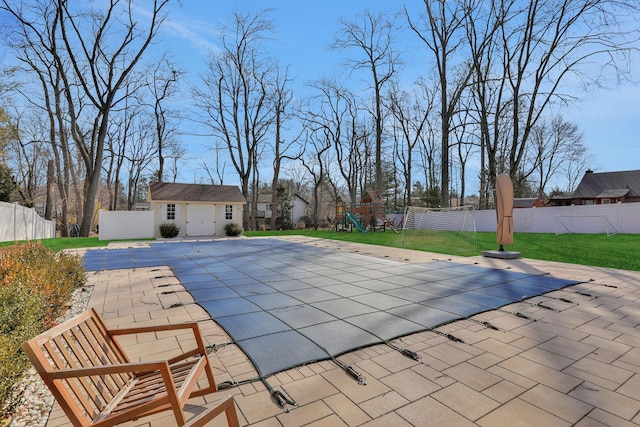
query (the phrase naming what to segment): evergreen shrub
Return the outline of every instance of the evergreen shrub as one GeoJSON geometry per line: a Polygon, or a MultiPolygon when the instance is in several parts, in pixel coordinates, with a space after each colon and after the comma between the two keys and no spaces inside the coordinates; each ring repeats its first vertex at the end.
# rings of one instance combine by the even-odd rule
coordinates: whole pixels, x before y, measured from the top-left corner
{"type": "Polygon", "coordinates": [[[16,389],[17,383],[29,366],[28,360],[19,347],[22,343],[52,327],[56,319],[64,313],[68,307],[68,302],[74,289],[83,285],[85,277],[80,257],[62,253],[56,253],[38,243],[14,244],[0,250],[0,417],[11,413],[19,402],[20,394],[16,389]]]}
{"type": "Polygon", "coordinates": [[[224,226],[224,230],[227,236],[237,236],[241,235],[244,231],[242,227],[235,223],[229,223],[224,226]]]}
{"type": "Polygon", "coordinates": [[[179,233],[180,229],[175,223],[169,223],[168,222],[160,224],[159,229],[161,237],[166,238],[172,238],[176,237],[179,233]]]}

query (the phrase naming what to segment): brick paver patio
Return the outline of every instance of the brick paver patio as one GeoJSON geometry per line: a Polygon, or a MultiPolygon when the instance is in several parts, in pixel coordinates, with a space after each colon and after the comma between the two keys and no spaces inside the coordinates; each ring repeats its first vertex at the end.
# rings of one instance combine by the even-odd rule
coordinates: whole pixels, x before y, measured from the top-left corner
{"type": "MultiPolygon", "coordinates": [[[[366,385],[361,384],[332,361],[312,363],[275,374],[261,383],[252,364],[221,329],[182,287],[169,268],[161,267],[105,271],[88,274],[87,286],[94,286],[89,305],[101,311],[111,327],[198,321],[208,344],[217,346],[210,356],[220,385],[230,381],[236,384],[213,395],[189,401],[188,411],[195,414],[227,395],[235,397],[242,425],[263,426],[624,426],[640,426],[640,273],[524,259],[458,258],[445,255],[325,240],[296,236],[287,240],[406,262],[421,262],[451,259],[457,262],[527,272],[550,273],[557,277],[579,280],[583,283],[445,325],[436,330],[409,335],[395,341],[403,348],[409,348],[422,358],[416,362],[383,343],[339,356],[341,364],[351,366],[365,378],[366,385]],[[296,402],[297,406],[278,406],[266,384],[296,402]]],[[[181,336],[157,335],[122,341],[129,353],[138,355],[142,361],[165,357],[182,346],[181,336]]],[[[141,419],[125,426],[171,426],[175,423],[171,412],[141,419]]],[[[67,426],[68,421],[56,404],[46,426],[67,426]]]]}

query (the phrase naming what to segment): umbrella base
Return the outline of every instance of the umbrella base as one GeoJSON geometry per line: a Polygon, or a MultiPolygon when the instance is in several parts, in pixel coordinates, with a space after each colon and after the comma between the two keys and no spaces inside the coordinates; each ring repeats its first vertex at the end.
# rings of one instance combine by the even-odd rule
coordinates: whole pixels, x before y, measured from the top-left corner
{"type": "Polygon", "coordinates": [[[482,256],[486,257],[502,259],[516,259],[521,257],[521,253],[519,252],[506,251],[494,250],[489,250],[487,251],[482,251],[482,256]]]}

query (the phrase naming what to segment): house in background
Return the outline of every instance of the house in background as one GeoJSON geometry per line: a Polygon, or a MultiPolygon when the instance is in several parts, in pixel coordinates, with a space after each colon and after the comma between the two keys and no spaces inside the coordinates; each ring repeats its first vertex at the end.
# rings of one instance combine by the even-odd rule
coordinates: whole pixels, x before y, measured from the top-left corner
{"type": "Polygon", "coordinates": [[[532,198],[514,198],[513,203],[513,208],[532,208],[545,207],[545,201],[538,197],[534,197],[532,198]]]}
{"type": "Polygon", "coordinates": [[[572,193],[562,193],[549,197],[548,201],[546,202],[546,206],[550,207],[567,206],[571,206],[572,198],[572,193]]]}
{"type": "Polygon", "coordinates": [[[297,194],[292,195],[292,224],[296,225],[295,224],[300,222],[302,217],[308,215],[308,208],[309,202],[297,194]]]}
{"type": "Polygon", "coordinates": [[[623,203],[640,202],[640,170],[596,173],[588,169],[571,197],[571,204],[576,205],[612,204],[619,202],[623,203]]]}
{"type": "Polygon", "coordinates": [[[179,236],[185,237],[225,235],[224,228],[226,224],[231,223],[242,224],[243,211],[246,200],[237,186],[197,184],[167,183],[152,182],[149,186],[147,197],[150,209],[154,212],[154,223],[155,237],[160,237],[159,226],[163,223],[175,223],[180,229],[179,236]]]}
{"type": "MultiPolygon", "coordinates": [[[[271,228],[264,222],[268,219],[269,224],[273,215],[271,206],[272,198],[271,193],[267,194],[259,194],[256,207],[257,215],[257,223],[258,227],[265,225],[267,229],[271,228]]],[[[295,225],[300,222],[300,218],[308,214],[308,202],[303,198],[297,194],[293,194],[291,197],[291,224],[295,225]]]]}

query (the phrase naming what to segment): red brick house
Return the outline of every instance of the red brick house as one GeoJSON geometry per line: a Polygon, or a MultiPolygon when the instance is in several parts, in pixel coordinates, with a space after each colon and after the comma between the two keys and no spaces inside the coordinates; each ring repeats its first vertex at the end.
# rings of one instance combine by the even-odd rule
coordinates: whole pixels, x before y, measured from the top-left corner
{"type": "Polygon", "coordinates": [[[576,189],[571,195],[571,204],[578,205],[610,204],[619,202],[624,203],[640,202],[640,170],[609,172],[604,172],[598,173],[588,170],[583,177],[580,183],[576,189]]]}

